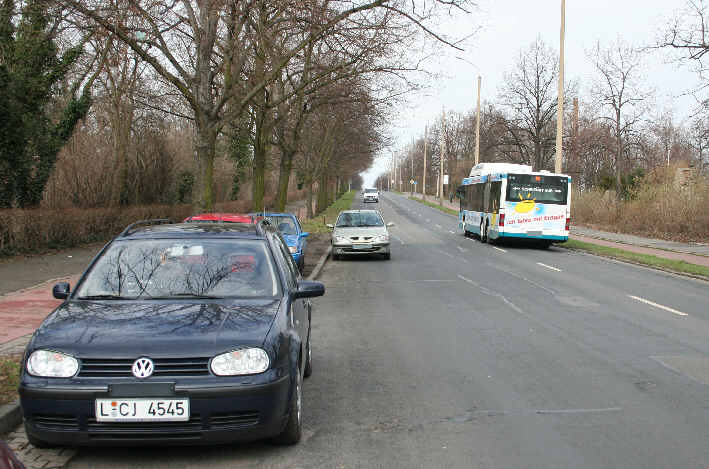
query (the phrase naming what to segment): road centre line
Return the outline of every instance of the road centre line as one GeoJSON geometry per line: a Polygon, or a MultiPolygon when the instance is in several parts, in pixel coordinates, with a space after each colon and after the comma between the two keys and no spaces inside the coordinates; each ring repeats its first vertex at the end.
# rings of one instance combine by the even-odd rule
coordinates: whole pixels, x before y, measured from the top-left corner
{"type": "Polygon", "coordinates": [[[562,270],[555,267],[551,266],[538,262],[536,263],[541,266],[557,272],[562,272],[562,270]]]}
{"type": "Polygon", "coordinates": [[[450,234],[454,234],[455,236],[455,232],[451,230],[449,230],[449,231],[450,234]]]}
{"type": "Polygon", "coordinates": [[[502,252],[504,253],[508,252],[506,250],[499,248],[495,246],[492,246],[492,248],[502,252]]]}
{"type": "Polygon", "coordinates": [[[456,246],[456,247],[459,251],[463,253],[467,252],[467,249],[463,248],[459,246],[456,246]]]}
{"type": "Polygon", "coordinates": [[[435,224],[436,227],[440,229],[442,229],[442,226],[439,224],[435,224]]]}
{"type": "Polygon", "coordinates": [[[437,251],[451,258],[455,259],[457,257],[445,251],[437,249],[437,251]]]}
{"type": "Polygon", "coordinates": [[[672,308],[655,303],[649,300],[644,299],[633,295],[626,295],[629,297],[640,302],[659,308],[680,316],[688,316],[688,314],[679,311],[672,308]]]}

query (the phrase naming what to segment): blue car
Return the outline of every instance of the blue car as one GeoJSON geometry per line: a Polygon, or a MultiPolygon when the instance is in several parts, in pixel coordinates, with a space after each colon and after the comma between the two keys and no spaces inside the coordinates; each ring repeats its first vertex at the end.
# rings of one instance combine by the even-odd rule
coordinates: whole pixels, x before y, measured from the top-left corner
{"type": "Polygon", "coordinates": [[[304,260],[307,241],[306,239],[310,234],[303,231],[296,216],[289,213],[267,213],[263,214],[253,214],[263,216],[269,220],[272,225],[276,227],[286,241],[289,250],[301,273],[304,267],[304,260]]]}

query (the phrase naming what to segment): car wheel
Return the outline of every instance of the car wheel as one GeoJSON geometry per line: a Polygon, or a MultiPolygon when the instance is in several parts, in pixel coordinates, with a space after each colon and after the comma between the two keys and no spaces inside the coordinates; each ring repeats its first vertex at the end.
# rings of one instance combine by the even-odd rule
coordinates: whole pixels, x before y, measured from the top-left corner
{"type": "Polygon", "coordinates": [[[306,358],[306,362],[304,370],[304,375],[303,373],[304,378],[309,378],[312,374],[312,352],[310,340],[309,338],[307,346],[306,358]]]}
{"type": "Polygon", "coordinates": [[[384,254],[383,257],[386,260],[390,260],[391,258],[391,252],[388,252],[384,254]]]}
{"type": "Polygon", "coordinates": [[[27,430],[27,425],[25,422],[25,430],[28,442],[36,448],[40,449],[44,449],[54,447],[51,444],[43,440],[38,439],[30,434],[27,430]]]}
{"type": "Polygon", "coordinates": [[[302,379],[299,370],[297,370],[297,374],[294,394],[292,397],[289,409],[289,415],[287,423],[283,431],[273,439],[273,442],[280,445],[293,445],[298,443],[301,439],[302,427],[302,418],[301,414],[302,406],[302,379]]]}

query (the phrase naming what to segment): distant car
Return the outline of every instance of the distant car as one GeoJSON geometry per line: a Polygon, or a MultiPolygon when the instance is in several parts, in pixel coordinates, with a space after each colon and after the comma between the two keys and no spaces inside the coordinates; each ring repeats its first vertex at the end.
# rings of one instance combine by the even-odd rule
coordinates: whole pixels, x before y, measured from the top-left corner
{"type": "Polygon", "coordinates": [[[371,189],[365,189],[363,195],[363,201],[364,203],[371,202],[378,202],[379,196],[379,192],[378,190],[374,188],[369,188],[371,189]]]}
{"type": "Polygon", "coordinates": [[[302,432],[302,379],[312,373],[310,298],[324,294],[322,283],[303,280],[280,233],[268,223],[221,223],[156,224],[148,221],[130,226],[102,249],[71,292],[68,282],[54,285],[53,297],[66,300],[45,319],[27,344],[20,379],[19,391],[28,441],[34,445],[136,445],[221,443],[269,438],[283,444],[297,444],[302,432]]]}
{"type": "Polygon", "coordinates": [[[385,224],[379,211],[375,210],[349,210],[340,213],[335,224],[326,225],[333,229],[332,238],[332,257],[336,260],[344,256],[373,254],[382,256],[386,259],[391,259],[391,254],[388,227],[394,226],[393,222],[385,224]]]}
{"type": "Polygon", "coordinates": [[[267,213],[258,215],[263,217],[276,227],[286,241],[289,250],[300,271],[303,271],[305,259],[305,253],[307,245],[307,238],[309,233],[303,231],[297,218],[294,214],[286,213],[267,213]]]}
{"type": "Polygon", "coordinates": [[[183,221],[185,222],[224,223],[254,223],[258,221],[253,215],[249,214],[219,213],[203,213],[188,217],[183,221]]]}

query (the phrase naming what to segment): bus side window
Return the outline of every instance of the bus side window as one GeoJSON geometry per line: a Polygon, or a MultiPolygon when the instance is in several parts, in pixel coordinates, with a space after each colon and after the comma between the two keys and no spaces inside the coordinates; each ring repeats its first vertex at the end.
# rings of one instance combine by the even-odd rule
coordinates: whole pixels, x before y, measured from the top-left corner
{"type": "Polygon", "coordinates": [[[501,181],[496,181],[491,184],[490,194],[490,198],[492,203],[492,212],[496,214],[499,210],[501,191],[501,181]]]}

